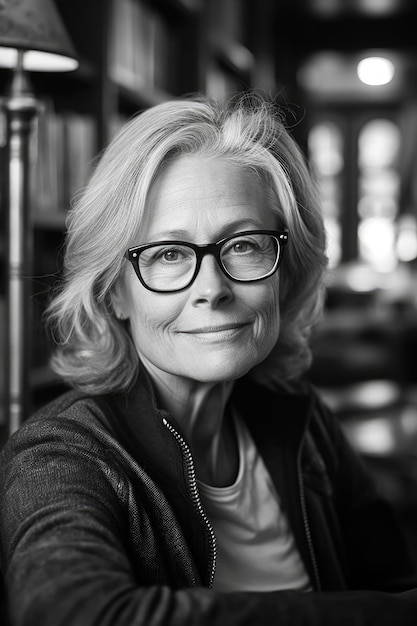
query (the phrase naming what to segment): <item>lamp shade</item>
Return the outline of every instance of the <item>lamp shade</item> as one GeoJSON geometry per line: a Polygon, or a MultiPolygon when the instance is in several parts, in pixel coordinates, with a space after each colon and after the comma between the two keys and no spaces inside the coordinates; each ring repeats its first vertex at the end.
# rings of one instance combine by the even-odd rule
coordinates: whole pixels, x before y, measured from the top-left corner
{"type": "Polygon", "coordinates": [[[24,51],[24,67],[29,70],[54,71],[62,71],[74,69],[78,66],[77,56],[73,45],[68,35],[58,11],[52,0],[1,0],[0,5],[0,66],[7,67],[16,67],[17,50],[24,51]]]}

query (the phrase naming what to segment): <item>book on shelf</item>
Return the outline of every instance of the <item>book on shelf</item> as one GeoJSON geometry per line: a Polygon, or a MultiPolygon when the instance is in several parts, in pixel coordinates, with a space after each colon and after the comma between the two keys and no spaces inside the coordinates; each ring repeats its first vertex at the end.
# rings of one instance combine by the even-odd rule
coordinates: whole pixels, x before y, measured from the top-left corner
{"type": "Polygon", "coordinates": [[[137,90],[150,89],[154,87],[165,88],[169,77],[170,41],[172,34],[172,26],[168,24],[166,17],[162,12],[146,2],[135,0],[112,0],[112,25],[109,48],[109,76],[116,84],[133,91],[137,90]]]}
{"type": "Polygon", "coordinates": [[[216,44],[225,40],[239,41],[242,45],[245,41],[245,3],[241,0],[211,0],[210,6],[211,18],[211,31],[212,39],[216,44]]]}
{"type": "Polygon", "coordinates": [[[55,112],[52,103],[43,101],[36,122],[36,131],[32,136],[33,143],[31,147],[32,157],[31,183],[32,189],[32,207],[35,212],[55,212],[64,210],[64,157],[63,126],[59,117],[55,112]]]}
{"type": "Polygon", "coordinates": [[[37,132],[35,136],[33,149],[35,153],[32,181],[32,195],[35,213],[45,215],[65,214],[75,194],[84,187],[90,175],[97,149],[96,124],[92,116],[71,111],[57,113],[51,102],[44,102],[37,121],[37,132]]]}
{"type": "Polygon", "coordinates": [[[140,88],[151,83],[153,71],[152,37],[151,20],[151,10],[146,4],[133,0],[112,0],[112,28],[110,40],[109,59],[109,76],[115,83],[130,89],[140,88]]]}
{"type": "Polygon", "coordinates": [[[67,112],[62,114],[62,121],[64,129],[64,206],[68,208],[77,193],[79,193],[84,188],[92,172],[96,156],[97,146],[97,138],[96,125],[92,116],[73,112],[67,112]]]}

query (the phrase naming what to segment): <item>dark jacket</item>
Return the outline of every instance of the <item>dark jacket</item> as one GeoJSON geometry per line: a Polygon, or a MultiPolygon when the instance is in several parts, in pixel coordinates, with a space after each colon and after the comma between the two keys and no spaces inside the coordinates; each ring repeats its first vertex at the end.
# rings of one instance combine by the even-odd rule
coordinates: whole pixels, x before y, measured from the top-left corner
{"type": "Polygon", "coordinates": [[[215,570],[215,537],[200,502],[191,453],[174,419],[156,406],[149,380],[142,373],[130,393],[91,397],[70,391],[31,418],[7,443],[1,454],[1,563],[9,591],[11,625],[74,626],[336,626],[414,626],[417,622],[417,591],[396,594],[417,584],[414,570],[390,507],[381,499],[359,459],[348,446],[337,423],[310,389],[305,393],[274,393],[246,381],[237,382],[231,399],[244,418],[276,486],[316,592],[218,593],[210,589],[215,570]]]}

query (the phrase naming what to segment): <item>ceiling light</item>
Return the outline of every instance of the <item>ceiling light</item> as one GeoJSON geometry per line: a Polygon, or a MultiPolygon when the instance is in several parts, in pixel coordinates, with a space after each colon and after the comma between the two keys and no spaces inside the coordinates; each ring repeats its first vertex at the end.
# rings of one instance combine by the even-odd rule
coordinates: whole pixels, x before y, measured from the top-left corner
{"type": "Polygon", "coordinates": [[[374,56],[365,58],[360,61],[357,66],[357,73],[360,80],[366,84],[375,86],[387,84],[392,80],[395,70],[394,64],[387,58],[374,56]]]}

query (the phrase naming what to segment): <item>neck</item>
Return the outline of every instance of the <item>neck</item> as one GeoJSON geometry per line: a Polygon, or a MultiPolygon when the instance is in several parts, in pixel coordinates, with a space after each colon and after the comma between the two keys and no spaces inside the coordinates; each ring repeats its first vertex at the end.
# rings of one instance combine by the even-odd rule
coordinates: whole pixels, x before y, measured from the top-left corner
{"type": "Polygon", "coordinates": [[[214,383],[206,383],[183,378],[163,371],[146,361],[144,364],[153,381],[160,406],[175,417],[191,449],[199,478],[204,481],[214,485],[228,482],[233,479],[236,467],[235,443],[230,421],[225,419],[225,409],[233,387],[233,381],[214,383]]]}

